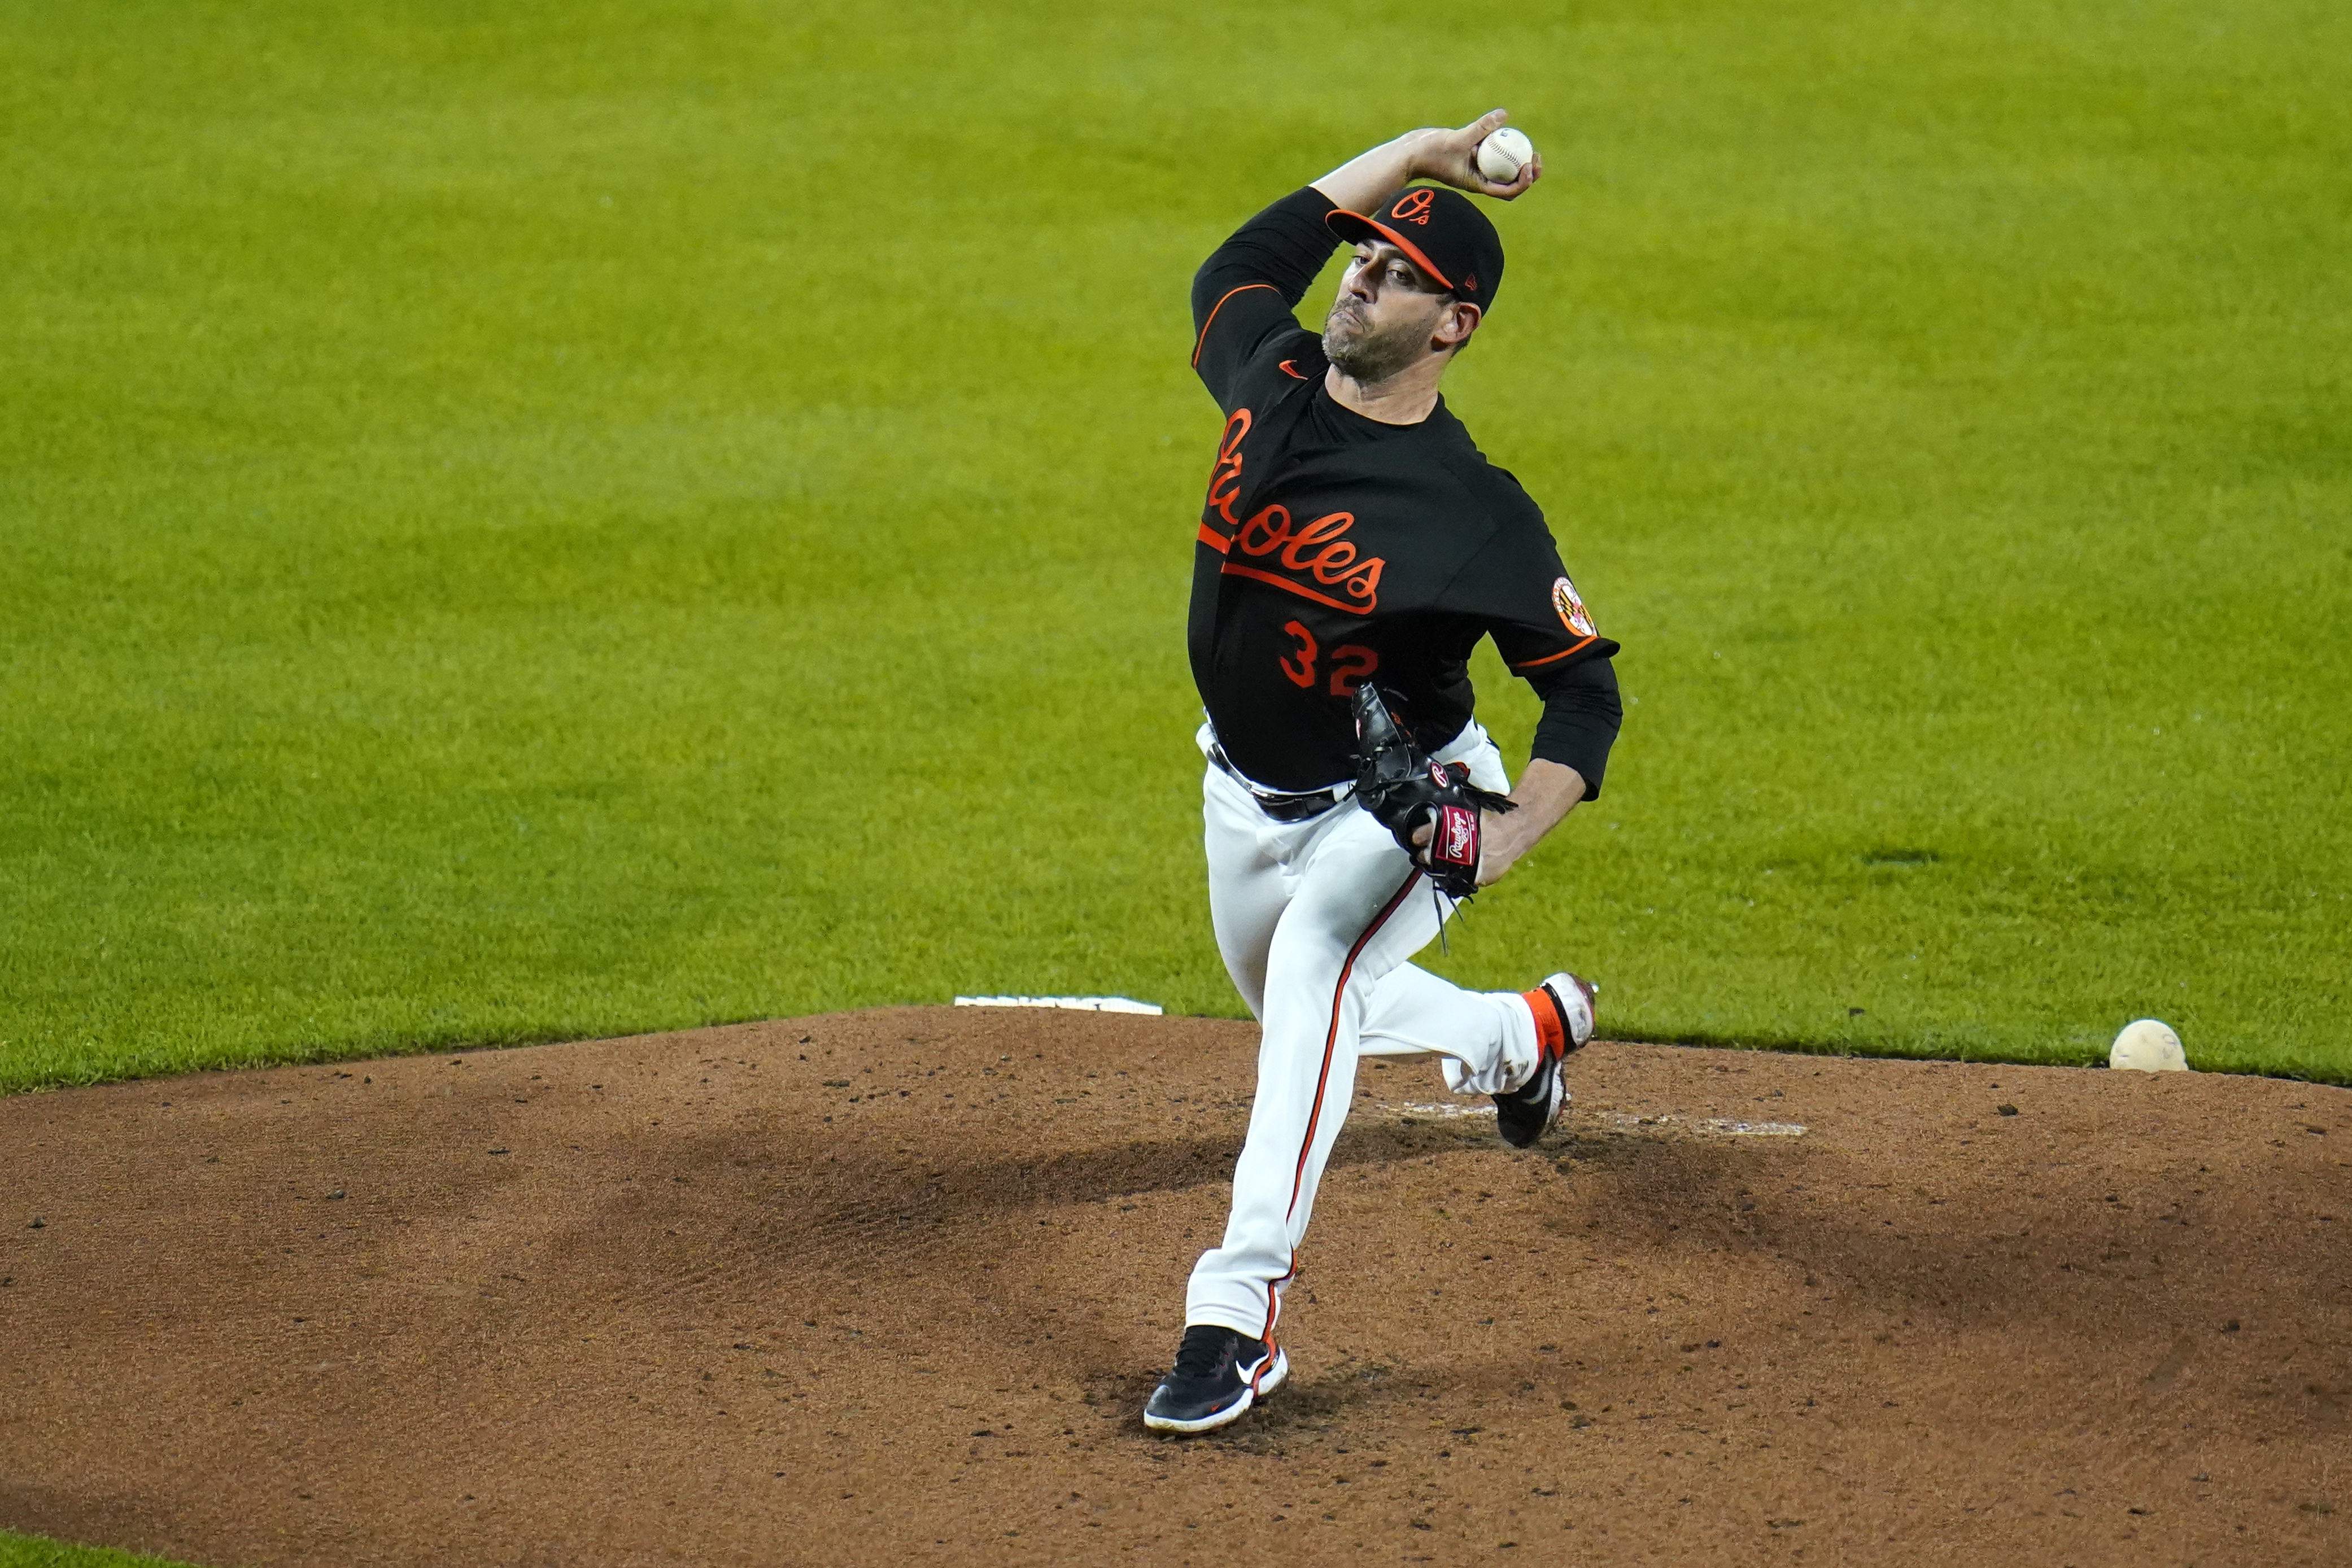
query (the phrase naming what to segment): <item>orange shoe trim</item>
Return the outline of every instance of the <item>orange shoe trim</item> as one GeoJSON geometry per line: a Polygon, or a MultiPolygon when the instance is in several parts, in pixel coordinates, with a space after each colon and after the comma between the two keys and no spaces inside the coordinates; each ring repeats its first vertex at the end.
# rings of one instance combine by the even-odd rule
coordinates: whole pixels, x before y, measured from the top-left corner
{"type": "Polygon", "coordinates": [[[1539,1061],[1551,1061],[1563,1057],[1568,1052],[1570,1037],[1567,1021],[1559,1000],[1541,985],[1520,994],[1534,1018],[1538,1039],[1539,1061]]]}

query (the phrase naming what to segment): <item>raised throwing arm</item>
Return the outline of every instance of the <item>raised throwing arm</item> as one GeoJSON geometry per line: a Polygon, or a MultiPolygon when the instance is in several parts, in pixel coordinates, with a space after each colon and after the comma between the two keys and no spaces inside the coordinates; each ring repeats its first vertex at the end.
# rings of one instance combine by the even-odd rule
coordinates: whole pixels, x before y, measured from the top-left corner
{"type": "Polygon", "coordinates": [[[1367,212],[1380,198],[1416,179],[1432,179],[1463,191],[1503,200],[1514,199],[1529,188],[1542,174],[1541,158],[1538,153],[1508,183],[1487,180],[1475,167],[1475,149],[1487,135],[1508,120],[1507,111],[1497,108],[1460,129],[1427,128],[1412,131],[1360,154],[1314,183],[1314,188],[1339,207],[1354,212],[1367,212]]]}

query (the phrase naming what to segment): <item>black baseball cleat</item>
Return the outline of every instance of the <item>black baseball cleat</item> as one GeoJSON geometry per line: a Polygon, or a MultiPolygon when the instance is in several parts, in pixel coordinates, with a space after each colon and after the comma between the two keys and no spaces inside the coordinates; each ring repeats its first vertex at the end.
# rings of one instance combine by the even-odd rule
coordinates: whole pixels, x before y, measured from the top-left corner
{"type": "Polygon", "coordinates": [[[1593,996],[1598,988],[1571,973],[1555,974],[1523,995],[1536,1019],[1538,1037],[1538,1062],[1531,1078],[1517,1091],[1493,1096],[1496,1109],[1498,1132],[1507,1145],[1522,1148],[1532,1146],[1556,1120],[1570,1096],[1564,1082],[1564,1060],[1591,1039],[1594,1027],[1593,996]]]}
{"type": "Polygon", "coordinates": [[[1172,1368],[1149,1399],[1142,1419],[1150,1429],[1194,1434],[1226,1425],[1246,1412],[1255,1401],[1278,1386],[1287,1375],[1286,1354],[1279,1348],[1219,1325],[1193,1324],[1186,1329],[1172,1368]]]}

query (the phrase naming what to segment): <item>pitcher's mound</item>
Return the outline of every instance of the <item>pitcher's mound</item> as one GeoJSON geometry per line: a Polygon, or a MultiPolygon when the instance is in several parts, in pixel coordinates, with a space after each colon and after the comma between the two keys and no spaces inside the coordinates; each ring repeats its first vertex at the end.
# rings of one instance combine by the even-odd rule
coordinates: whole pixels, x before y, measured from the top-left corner
{"type": "Polygon", "coordinates": [[[1148,1435],[1139,1406],[1180,1338],[1185,1273],[1220,1230],[1252,1079],[1255,1029],[1224,1021],[907,1009],[587,1044],[156,1082],[0,1101],[0,1525],[215,1563],[2346,1563],[2352,1541],[2352,1092],[2252,1079],[1871,1061],[1597,1043],[1572,1061],[1570,1120],[1536,1152],[1512,1153],[1420,1062],[1365,1063],[1286,1316],[1291,1384],[1225,1433],[1186,1442],[1148,1435]]]}

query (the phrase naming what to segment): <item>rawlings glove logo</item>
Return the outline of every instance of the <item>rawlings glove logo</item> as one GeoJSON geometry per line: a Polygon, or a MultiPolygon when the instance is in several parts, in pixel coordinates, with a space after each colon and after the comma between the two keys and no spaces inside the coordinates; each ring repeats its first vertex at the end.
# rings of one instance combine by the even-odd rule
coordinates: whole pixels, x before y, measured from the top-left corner
{"type": "Polygon", "coordinates": [[[1432,862],[1467,867],[1475,873],[1478,862],[1480,832],[1476,810],[1466,807],[1448,805],[1439,807],[1439,825],[1430,851],[1432,862]]]}

